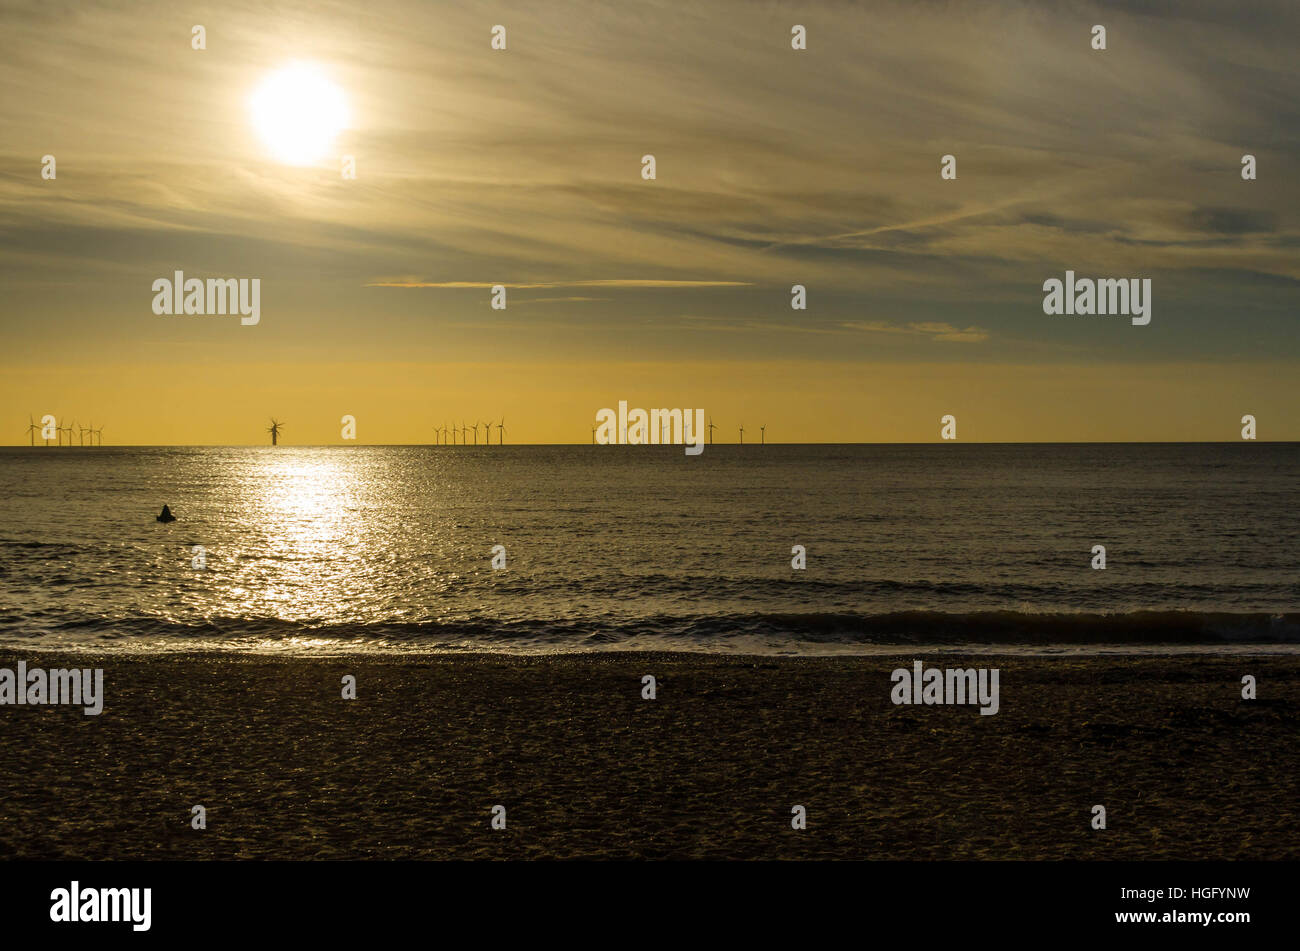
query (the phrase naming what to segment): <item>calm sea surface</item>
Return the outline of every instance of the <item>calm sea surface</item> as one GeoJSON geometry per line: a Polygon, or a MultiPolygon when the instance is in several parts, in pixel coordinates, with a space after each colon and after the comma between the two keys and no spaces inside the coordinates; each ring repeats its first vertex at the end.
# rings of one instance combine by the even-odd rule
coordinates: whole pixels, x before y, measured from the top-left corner
{"type": "Polygon", "coordinates": [[[217,648],[290,652],[462,650],[541,651],[658,648],[779,653],[873,652],[903,645],[1056,650],[1240,649],[1245,643],[1300,650],[1300,443],[1208,445],[712,446],[693,459],[676,447],[0,448],[0,645],[31,648],[77,646],[139,650],[217,648]],[[1091,569],[1093,545],[1106,546],[1106,570],[1091,569]],[[807,569],[791,570],[794,545],[807,548],[807,569]],[[506,546],[507,570],[490,567],[495,545],[506,546]],[[164,502],[180,519],[169,525],[154,520],[164,502]],[[206,568],[193,568],[194,546],[204,547],[206,568]]]}

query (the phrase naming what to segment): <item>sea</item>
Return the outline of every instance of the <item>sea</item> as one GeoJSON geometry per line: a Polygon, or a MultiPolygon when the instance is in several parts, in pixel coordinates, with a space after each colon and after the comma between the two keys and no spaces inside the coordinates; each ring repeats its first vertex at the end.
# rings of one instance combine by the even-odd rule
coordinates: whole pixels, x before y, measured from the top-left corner
{"type": "Polygon", "coordinates": [[[790,655],[945,650],[1024,653],[1298,652],[1300,640],[1300,443],[1214,444],[710,445],[697,457],[666,446],[21,447],[0,449],[0,646],[21,650],[230,651],[289,654],[667,650],[790,655]],[[155,520],[166,503],[178,520],[155,520]]]}

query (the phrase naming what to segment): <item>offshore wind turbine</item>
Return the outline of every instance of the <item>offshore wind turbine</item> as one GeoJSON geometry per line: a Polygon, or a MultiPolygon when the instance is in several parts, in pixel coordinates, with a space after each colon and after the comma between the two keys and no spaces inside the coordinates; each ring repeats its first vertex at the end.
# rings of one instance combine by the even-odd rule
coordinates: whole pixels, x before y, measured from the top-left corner
{"type": "Polygon", "coordinates": [[[103,428],[102,426],[95,431],[96,436],[97,434],[99,440],[98,445],[102,446],[102,436],[103,428]]]}
{"type": "Polygon", "coordinates": [[[502,417],[500,422],[497,424],[499,439],[498,445],[503,445],[504,421],[504,417],[502,417]]]}
{"type": "MultiPolygon", "coordinates": [[[[466,425],[464,420],[462,420],[461,433],[462,431],[462,445],[468,444],[468,437],[465,435],[468,431],[468,427],[466,425]]],[[[476,430],[475,432],[475,446],[476,444],[476,430]]]]}
{"type": "Polygon", "coordinates": [[[766,425],[760,426],[761,441],[760,445],[765,445],[765,433],[766,425]]]}
{"type": "Polygon", "coordinates": [[[713,443],[713,430],[717,427],[713,423],[710,416],[708,426],[708,431],[709,437],[708,441],[711,446],[713,443]]]}
{"type": "Polygon", "coordinates": [[[278,445],[278,438],[282,424],[272,416],[271,421],[271,425],[267,431],[271,436],[273,446],[278,445]]]}
{"type": "Polygon", "coordinates": [[[479,421],[481,422],[476,423],[475,431],[477,432],[478,426],[483,426],[485,431],[485,445],[490,445],[490,433],[491,423],[479,421]]]}
{"type": "Polygon", "coordinates": [[[34,421],[34,417],[29,413],[29,426],[27,429],[30,439],[31,446],[34,447],[34,435],[41,429],[34,421]]]}
{"type": "Polygon", "coordinates": [[[739,428],[740,438],[740,444],[743,445],[743,441],[744,429],[742,423],[739,428]]]}

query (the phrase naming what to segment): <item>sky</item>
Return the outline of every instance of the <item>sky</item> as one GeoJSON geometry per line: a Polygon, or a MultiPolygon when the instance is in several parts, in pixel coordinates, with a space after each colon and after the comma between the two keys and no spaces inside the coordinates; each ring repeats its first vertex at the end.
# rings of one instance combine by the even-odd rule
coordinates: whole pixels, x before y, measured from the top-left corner
{"type": "Polygon", "coordinates": [[[946,413],[964,441],[1238,440],[1243,414],[1256,416],[1260,440],[1300,439],[1299,337],[1300,73],[1294,54],[1300,11],[1295,2],[889,3],[440,2],[117,3],[0,1],[0,423],[0,444],[26,445],[29,415],[103,426],[105,444],[261,444],[270,415],[285,421],[284,444],[341,443],[341,416],[355,416],[359,443],[426,443],[443,422],[505,420],[507,443],[586,442],[601,407],[701,407],[718,425],[719,442],[766,424],[769,442],[936,442],[946,413]],[[291,63],[309,63],[344,95],[350,120],[318,162],[284,163],[254,128],[249,102],[266,79],[291,63]],[[1151,322],[1044,314],[1044,280],[1078,277],[1151,279],[1151,322]],[[178,269],[188,277],[260,279],[260,319],[154,314],[152,283],[178,269]],[[1242,155],[1256,155],[1257,180],[1242,180],[1242,155]],[[807,28],[807,50],[790,48],[795,23],[807,28]],[[506,309],[489,306],[494,284],[507,286],[506,309]],[[806,287],[807,309],[791,309],[793,284],[806,287]],[[955,156],[956,179],[941,178],[941,156],[955,156]],[[506,27],[506,50],[491,49],[494,25],[506,27]],[[656,179],[641,177],[644,154],[655,155],[656,179]],[[1106,50],[1091,48],[1096,24],[1106,26],[1106,50]],[[193,25],[204,26],[206,49],[191,48],[193,25]],[[356,179],[340,174],[342,155],[355,157],[356,179]],[[57,177],[42,178],[43,156],[55,156],[57,177]]]}

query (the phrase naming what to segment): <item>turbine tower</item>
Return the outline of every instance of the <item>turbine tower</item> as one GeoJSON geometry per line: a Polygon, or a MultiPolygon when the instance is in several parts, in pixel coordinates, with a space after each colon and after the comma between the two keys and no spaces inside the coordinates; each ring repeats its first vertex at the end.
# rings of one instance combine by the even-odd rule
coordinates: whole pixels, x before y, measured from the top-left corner
{"type": "Polygon", "coordinates": [[[709,444],[712,445],[713,443],[713,430],[717,427],[712,422],[711,416],[708,424],[709,444]]]}
{"type": "Polygon", "coordinates": [[[278,445],[278,438],[282,424],[272,416],[271,421],[271,425],[267,431],[271,436],[273,446],[278,445]]]}
{"type": "Polygon", "coordinates": [[[34,435],[41,429],[34,421],[34,417],[29,413],[29,426],[27,429],[30,439],[30,443],[34,448],[34,435]]]}
{"type": "Polygon", "coordinates": [[[503,445],[504,421],[504,416],[501,420],[497,425],[499,433],[499,445],[503,445]]]}
{"type": "Polygon", "coordinates": [[[740,444],[743,445],[743,441],[744,429],[742,423],[739,428],[740,438],[740,444]]]}
{"type": "Polygon", "coordinates": [[[766,425],[760,426],[761,441],[760,445],[765,445],[765,433],[766,425]]]}

